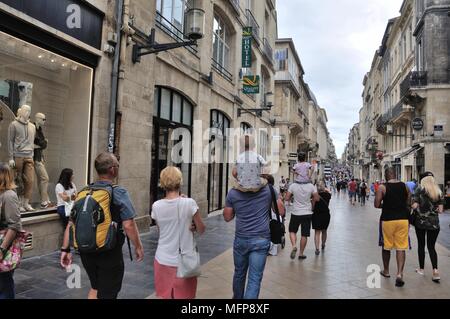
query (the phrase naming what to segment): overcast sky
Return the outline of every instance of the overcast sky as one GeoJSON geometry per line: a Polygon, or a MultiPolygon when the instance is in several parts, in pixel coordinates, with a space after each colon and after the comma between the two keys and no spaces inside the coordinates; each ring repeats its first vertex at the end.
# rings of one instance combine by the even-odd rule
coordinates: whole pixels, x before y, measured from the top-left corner
{"type": "Polygon", "coordinates": [[[319,105],[326,109],[328,117],[328,126],[335,145],[338,158],[340,158],[348,140],[348,133],[352,126],[359,121],[359,110],[362,106],[362,100],[361,96],[363,89],[362,82],[365,74],[369,71],[374,54],[380,45],[388,20],[399,15],[399,11],[403,0],[277,0],[278,22],[278,32],[280,38],[293,38],[305,72],[305,80],[310,86],[317,98],[319,105]]]}

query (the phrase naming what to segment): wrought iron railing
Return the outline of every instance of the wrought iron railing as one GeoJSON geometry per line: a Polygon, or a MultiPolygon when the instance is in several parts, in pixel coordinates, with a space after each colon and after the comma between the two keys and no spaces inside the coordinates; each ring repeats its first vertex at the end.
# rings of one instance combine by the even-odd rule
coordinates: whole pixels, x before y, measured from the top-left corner
{"type": "MultiPolygon", "coordinates": [[[[187,37],[184,34],[182,30],[171,22],[158,12],[156,12],[156,26],[167,34],[171,37],[177,42],[184,42],[187,37]]],[[[197,55],[198,51],[195,46],[189,46],[185,47],[192,53],[197,55]]]]}
{"type": "Polygon", "coordinates": [[[425,71],[413,71],[408,74],[405,79],[401,82],[400,87],[400,93],[402,98],[406,96],[410,93],[410,89],[416,87],[426,86],[428,84],[427,77],[427,72],[425,71]]]}
{"type": "Polygon", "coordinates": [[[264,53],[267,58],[270,62],[271,64],[275,63],[273,61],[273,50],[270,44],[268,39],[264,37],[263,39],[263,43],[264,53]]]}
{"type": "Polygon", "coordinates": [[[222,76],[227,79],[227,80],[232,81],[233,77],[233,75],[223,66],[213,58],[212,59],[212,68],[222,76]]]}
{"type": "Polygon", "coordinates": [[[230,3],[238,15],[240,15],[240,5],[239,0],[229,0],[230,3]]]}
{"type": "Polygon", "coordinates": [[[260,31],[260,27],[252,13],[248,8],[246,11],[247,18],[247,22],[248,26],[252,27],[252,31],[253,35],[254,38],[259,41],[260,31]]]}

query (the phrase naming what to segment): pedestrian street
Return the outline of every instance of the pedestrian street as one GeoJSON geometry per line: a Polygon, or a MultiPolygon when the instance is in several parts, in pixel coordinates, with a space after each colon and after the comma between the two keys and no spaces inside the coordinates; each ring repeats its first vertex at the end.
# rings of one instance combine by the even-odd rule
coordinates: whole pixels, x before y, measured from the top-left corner
{"type": "MultiPolygon", "coordinates": [[[[368,265],[382,265],[381,252],[378,246],[378,221],[380,212],[373,207],[373,197],[368,201],[366,207],[350,206],[345,193],[341,191],[340,198],[334,193],[331,203],[331,219],[326,250],[317,257],[314,253],[314,242],[310,239],[305,252],[307,259],[302,261],[289,259],[291,249],[288,237],[286,247],[277,257],[272,256],[268,258],[260,295],[261,299],[314,299],[329,298],[333,299],[390,298],[450,298],[450,272],[449,228],[450,214],[446,212],[441,218],[441,232],[437,247],[441,277],[441,284],[434,284],[431,279],[431,266],[427,253],[425,266],[426,272],[423,278],[414,272],[418,265],[414,228],[410,230],[413,249],[407,253],[404,279],[406,283],[403,288],[395,288],[395,280],[396,266],[394,253],[391,258],[391,279],[380,278],[380,288],[367,288],[367,277],[375,272],[367,273],[368,265]]],[[[234,223],[225,223],[219,211],[205,220],[207,231],[198,241],[202,262],[202,275],[199,279],[197,293],[198,299],[230,299],[232,295],[233,261],[232,247],[234,234],[234,223]]],[[[66,273],[59,265],[59,252],[45,256],[26,259],[15,274],[17,298],[50,299],[85,299],[89,290],[89,282],[86,274],[81,266],[81,288],[68,288],[66,281],[70,273],[66,273]]],[[[153,260],[157,242],[157,231],[154,226],[149,233],[141,235],[145,251],[145,258],[143,263],[130,262],[128,248],[124,244],[125,274],[120,299],[133,299],[154,298],[153,260]]],[[[81,265],[78,256],[74,254],[74,263],[81,265]]],[[[286,227],[290,220],[288,212],[286,227]]]]}

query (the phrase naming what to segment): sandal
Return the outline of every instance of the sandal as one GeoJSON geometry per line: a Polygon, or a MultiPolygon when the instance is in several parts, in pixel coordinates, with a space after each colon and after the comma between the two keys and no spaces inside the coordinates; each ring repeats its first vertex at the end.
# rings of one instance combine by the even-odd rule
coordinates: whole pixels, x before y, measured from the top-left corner
{"type": "Polygon", "coordinates": [[[291,259],[295,259],[296,254],[297,252],[297,248],[296,247],[294,248],[293,249],[291,253],[290,256],[291,259]]]}
{"type": "Polygon", "coordinates": [[[406,284],[405,283],[401,277],[397,277],[395,286],[398,287],[402,287],[406,284]]]}
{"type": "Polygon", "coordinates": [[[320,254],[320,250],[318,249],[316,249],[315,254],[317,256],[321,255],[320,254]]]}
{"type": "Polygon", "coordinates": [[[380,275],[384,277],[385,278],[390,278],[392,277],[388,274],[387,276],[385,273],[381,271],[380,270],[380,275]]]}
{"type": "Polygon", "coordinates": [[[308,257],[304,255],[300,256],[297,258],[300,260],[304,260],[308,257]]]}

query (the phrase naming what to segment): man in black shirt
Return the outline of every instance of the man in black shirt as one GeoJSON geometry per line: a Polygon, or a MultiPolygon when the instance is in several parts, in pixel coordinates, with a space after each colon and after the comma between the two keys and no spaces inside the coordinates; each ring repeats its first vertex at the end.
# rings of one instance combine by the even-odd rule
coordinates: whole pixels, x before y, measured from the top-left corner
{"type": "Polygon", "coordinates": [[[34,142],[35,146],[34,153],[34,162],[35,170],[41,198],[41,208],[48,208],[51,204],[48,194],[48,187],[49,179],[47,171],[44,163],[43,152],[47,147],[48,142],[43,133],[43,126],[45,125],[46,119],[45,115],[41,113],[37,113],[35,116],[36,133],[34,142]]]}

